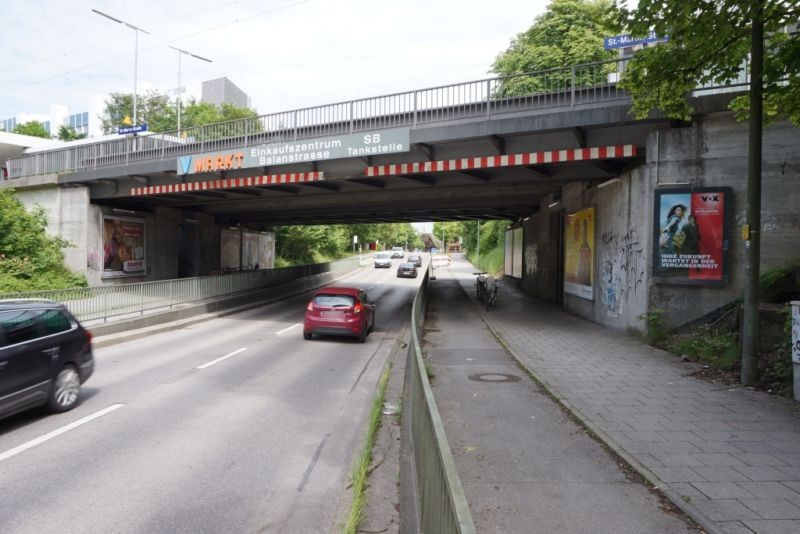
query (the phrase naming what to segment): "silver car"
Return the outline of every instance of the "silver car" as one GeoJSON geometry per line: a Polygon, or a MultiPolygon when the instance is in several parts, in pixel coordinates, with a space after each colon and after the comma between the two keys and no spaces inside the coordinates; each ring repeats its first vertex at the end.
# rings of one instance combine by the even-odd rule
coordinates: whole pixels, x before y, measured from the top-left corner
{"type": "Polygon", "coordinates": [[[390,268],[392,264],[391,259],[389,253],[381,252],[382,253],[377,253],[373,256],[374,264],[374,268],[390,268]]]}

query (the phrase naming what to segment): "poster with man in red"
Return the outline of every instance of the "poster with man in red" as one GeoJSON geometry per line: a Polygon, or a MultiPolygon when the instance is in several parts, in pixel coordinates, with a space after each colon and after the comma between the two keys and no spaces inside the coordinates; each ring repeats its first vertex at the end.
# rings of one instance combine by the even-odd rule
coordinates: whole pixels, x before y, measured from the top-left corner
{"type": "Polygon", "coordinates": [[[726,206],[730,200],[730,188],[696,188],[692,189],[664,189],[655,191],[654,266],[654,278],[658,281],[685,284],[723,284],[728,282],[727,259],[728,243],[726,206]]]}

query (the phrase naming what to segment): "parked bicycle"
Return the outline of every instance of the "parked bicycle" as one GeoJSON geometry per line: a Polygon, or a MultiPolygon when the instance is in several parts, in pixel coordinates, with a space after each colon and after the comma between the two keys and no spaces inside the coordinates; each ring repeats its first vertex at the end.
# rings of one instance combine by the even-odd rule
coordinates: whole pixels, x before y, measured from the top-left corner
{"type": "Polygon", "coordinates": [[[487,276],[484,282],[483,298],[482,301],[487,311],[491,308],[495,307],[497,297],[498,289],[498,283],[496,279],[491,276],[487,276]]]}
{"type": "Polygon", "coordinates": [[[483,295],[486,289],[486,284],[487,272],[474,272],[473,275],[477,275],[476,284],[476,297],[479,301],[483,302],[483,295]]]}

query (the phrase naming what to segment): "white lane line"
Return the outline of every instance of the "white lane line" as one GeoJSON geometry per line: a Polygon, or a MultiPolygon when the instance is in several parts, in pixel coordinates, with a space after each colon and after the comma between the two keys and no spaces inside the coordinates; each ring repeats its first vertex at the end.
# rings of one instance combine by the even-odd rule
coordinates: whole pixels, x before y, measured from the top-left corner
{"type": "Polygon", "coordinates": [[[195,368],[199,370],[204,369],[216,364],[248,349],[246,348],[241,348],[237,350],[211,361],[197,367],[195,368]]]}
{"type": "Polygon", "coordinates": [[[0,454],[0,461],[6,460],[29,449],[41,444],[91,421],[118,409],[124,406],[124,404],[113,404],[97,412],[59,428],[46,434],[0,454]]]}
{"type": "Polygon", "coordinates": [[[296,323],[288,327],[277,332],[276,333],[275,335],[280,335],[287,332],[292,329],[298,326],[300,326],[300,323],[296,323]]]}

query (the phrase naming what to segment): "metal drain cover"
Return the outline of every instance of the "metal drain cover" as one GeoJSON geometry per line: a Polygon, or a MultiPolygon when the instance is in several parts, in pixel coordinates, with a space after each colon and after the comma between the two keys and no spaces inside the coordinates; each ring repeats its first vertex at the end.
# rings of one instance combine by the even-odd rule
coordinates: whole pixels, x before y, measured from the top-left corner
{"type": "Polygon", "coordinates": [[[515,375],[500,373],[478,373],[467,376],[469,380],[479,382],[491,382],[495,383],[514,382],[520,382],[520,377],[515,375]]]}

